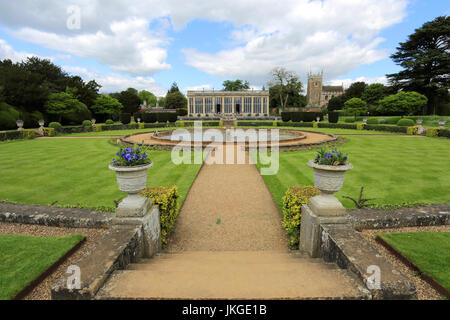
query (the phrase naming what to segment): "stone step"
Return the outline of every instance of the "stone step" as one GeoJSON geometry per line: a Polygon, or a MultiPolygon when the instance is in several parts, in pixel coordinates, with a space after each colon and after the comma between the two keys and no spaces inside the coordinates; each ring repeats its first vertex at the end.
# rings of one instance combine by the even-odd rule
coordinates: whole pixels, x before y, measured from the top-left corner
{"type": "Polygon", "coordinates": [[[310,259],[293,254],[276,252],[248,252],[244,251],[232,252],[189,252],[159,255],[153,259],[137,264],[133,264],[131,269],[127,270],[116,271],[97,295],[96,299],[339,299],[362,298],[358,288],[345,270],[338,269],[336,265],[321,263],[316,259],[310,259]]]}

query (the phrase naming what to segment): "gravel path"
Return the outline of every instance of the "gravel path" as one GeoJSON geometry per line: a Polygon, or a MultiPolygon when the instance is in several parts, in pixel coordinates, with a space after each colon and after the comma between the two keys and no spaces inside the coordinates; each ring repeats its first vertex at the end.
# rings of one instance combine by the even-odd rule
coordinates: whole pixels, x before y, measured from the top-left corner
{"type": "Polygon", "coordinates": [[[414,284],[416,286],[419,300],[442,300],[441,295],[432,287],[418,276],[415,271],[414,271],[407,266],[380,244],[375,241],[376,234],[383,233],[393,233],[410,232],[425,231],[446,232],[450,232],[450,225],[443,226],[415,227],[376,230],[365,230],[361,232],[361,235],[368,241],[390,262],[394,265],[396,269],[409,278],[414,284]]]}
{"type": "Polygon", "coordinates": [[[26,300],[51,300],[51,287],[66,271],[68,266],[72,265],[77,261],[101,239],[108,231],[107,229],[66,228],[50,227],[35,225],[28,225],[4,223],[0,223],[0,234],[11,234],[35,236],[63,236],[75,234],[81,234],[86,236],[86,240],[78,250],[73,254],[50,275],[45,279],[24,298],[26,300]]]}
{"type": "MultiPolygon", "coordinates": [[[[189,250],[192,251],[231,251],[254,250],[287,250],[287,240],[281,224],[281,215],[255,165],[250,163],[248,153],[240,150],[242,156],[245,156],[246,164],[205,164],[200,171],[198,176],[191,188],[177,219],[175,230],[166,250],[172,252],[189,250]]],[[[225,158],[227,153],[238,150],[233,146],[229,146],[227,152],[223,153],[225,158]]],[[[214,156],[214,152],[208,156],[214,156]]],[[[235,152],[235,160],[238,154],[235,152]]]]}

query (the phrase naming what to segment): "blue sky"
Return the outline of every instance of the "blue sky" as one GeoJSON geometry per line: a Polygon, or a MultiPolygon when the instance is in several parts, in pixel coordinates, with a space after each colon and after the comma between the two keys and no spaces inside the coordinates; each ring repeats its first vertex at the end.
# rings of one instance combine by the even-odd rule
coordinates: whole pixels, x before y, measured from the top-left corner
{"type": "Polygon", "coordinates": [[[400,70],[388,56],[395,51],[395,47],[424,23],[450,11],[450,2],[442,0],[363,0],[359,1],[339,0],[308,1],[302,0],[271,1],[267,0],[193,1],[180,3],[174,0],[161,1],[87,0],[70,1],[80,11],[68,11],[68,5],[55,0],[44,1],[19,0],[0,3],[0,59],[6,58],[18,61],[32,55],[49,58],[69,72],[81,75],[86,81],[95,78],[103,87],[103,91],[108,92],[134,87],[140,90],[146,89],[162,96],[175,80],[182,90],[199,88],[220,89],[225,79],[246,79],[256,88],[265,85],[270,78],[269,73],[272,68],[280,66],[295,71],[304,82],[308,71],[324,71],[325,81],[331,84],[344,83],[347,87],[352,81],[383,82],[385,74],[400,70]],[[68,29],[67,20],[74,17],[80,21],[80,28],[68,29]]]}

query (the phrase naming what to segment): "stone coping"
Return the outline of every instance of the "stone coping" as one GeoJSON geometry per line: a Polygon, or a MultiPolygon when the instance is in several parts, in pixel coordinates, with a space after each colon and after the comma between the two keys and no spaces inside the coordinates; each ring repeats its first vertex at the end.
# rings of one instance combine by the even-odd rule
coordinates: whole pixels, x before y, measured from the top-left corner
{"type": "Polygon", "coordinates": [[[89,209],[69,208],[61,208],[49,206],[19,204],[4,202],[0,202],[0,222],[29,224],[59,227],[82,228],[106,228],[110,226],[114,214],[109,212],[95,211],[89,209]]]}
{"type": "Polygon", "coordinates": [[[114,271],[126,269],[129,263],[137,262],[141,256],[143,248],[142,243],[142,234],[140,226],[114,226],[110,230],[94,247],[75,264],[80,268],[80,289],[71,289],[66,285],[71,274],[66,274],[59,279],[52,287],[51,294],[53,300],[87,300],[94,299],[97,293],[114,271]]]}
{"type": "Polygon", "coordinates": [[[413,283],[398,271],[395,267],[376,251],[358,232],[354,230],[350,224],[320,224],[321,233],[320,256],[327,262],[335,262],[341,269],[347,269],[357,276],[367,287],[372,299],[387,299],[392,300],[417,299],[416,289],[413,283]],[[371,277],[375,268],[378,268],[380,277],[380,284],[379,288],[368,287],[369,283],[373,284],[371,277]]]}
{"type": "Polygon", "coordinates": [[[446,225],[450,225],[450,203],[446,203],[440,204],[427,205],[414,208],[402,208],[394,210],[359,209],[351,210],[349,212],[352,222],[354,228],[359,231],[366,229],[380,229],[393,228],[410,227],[423,226],[446,225]]]}

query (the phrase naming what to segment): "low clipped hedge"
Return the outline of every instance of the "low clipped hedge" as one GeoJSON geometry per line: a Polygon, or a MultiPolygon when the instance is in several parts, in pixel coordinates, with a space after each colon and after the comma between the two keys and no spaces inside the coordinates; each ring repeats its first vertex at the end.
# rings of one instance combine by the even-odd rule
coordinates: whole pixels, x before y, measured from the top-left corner
{"type": "Polygon", "coordinates": [[[442,137],[450,138],[450,130],[448,129],[440,129],[439,132],[439,136],[442,137]]]}
{"type": "Polygon", "coordinates": [[[143,190],[141,194],[146,197],[152,200],[152,203],[159,205],[160,215],[161,236],[161,240],[163,247],[168,243],[168,237],[172,232],[178,213],[178,199],[180,196],[178,190],[176,186],[170,187],[150,187],[143,190]]]}
{"type": "Polygon", "coordinates": [[[417,135],[418,133],[418,126],[410,126],[412,127],[408,127],[407,130],[407,134],[410,135],[417,135]]]}
{"type": "Polygon", "coordinates": [[[355,124],[351,124],[333,123],[326,123],[320,122],[318,125],[319,128],[334,128],[347,129],[351,129],[355,130],[357,129],[357,125],[355,124]]]}
{"type": "Polygon", "coordinates": [[[286,230],[289,242],[289,247],[292,249],[298,249],[299,245],[300,232],[301,214],[301,209],[302,205],[308,203],[309,199],[321,193],[316,187],[310,186],[295,186],[288,189],[282,199],[283,203],[282,211],[283,215],[283,226],[286,230]]]}
{"type": "Polygon", "coordinates": [[[414,126],[415,124],[414,120],[410,119],[409,119],[403,118],[405,119],[401,119],[397,122],[397,126],[408,127],[414,126]]]}
{"type": "Polygon", "coordinates": [[[33,139],[35,138],[35,134],[34,130],[30,129],[25,129],[20,131],[16,130],[4,131],[0,132],[0,141],[16,140],[21,139],[33,139]]]}
{"type": "Polygon", "coordinates": [[[278,126],[291,127],[308,127],[312,128],[313,127],[313,123],[311,122],[283,122],[278,124],[280,125],[278,126]]]}
{"type": "Polygon", "coordinates": [[[370,125],[368,124],[364,126],[364,130],[383,131],[393,132],[398,133],[407,133],[407,127],[398,126],[394,126],[376,125],[370,125]]]}
{"type": "Polygon", "coordinates": [[[114,121],[110,119],[106,120],[105,124],[108,125],[113,125],[114,123],[114,121]]]}
{"type": "Polygon", "coordinates": [[[282,121],[285,122],[291,121],[296,122],[311,122],[316,121],[316,117],[320,117],[320,120],[323,120],[323,113],[319,112],[282,112],[281,115],[282,121]]]}
{"type": "Polygon", "coordinates": [[[53,128],[43,128],[43,130],[44,136],[48,136],[50,137],[55,136],[55,129],[53,128]]]}
{"type": "Polygon", "coordinates": [[[367,120],[367,124],[372,124],[376,125],[374,124],[379,124],[379,119],[375,118],[370,118],[368,119],[367,120]]]}
{"type": "Polygon", "coordinates": [[[428,137],[432,137],[439,136],[440,132],[440,128],[427,128],[426,131],[426,136],[428,137]]]}

